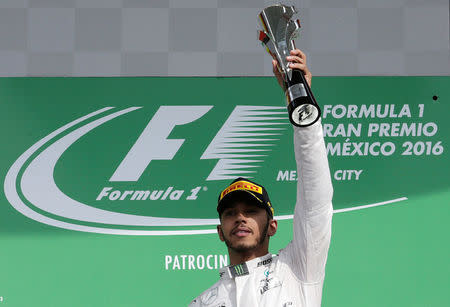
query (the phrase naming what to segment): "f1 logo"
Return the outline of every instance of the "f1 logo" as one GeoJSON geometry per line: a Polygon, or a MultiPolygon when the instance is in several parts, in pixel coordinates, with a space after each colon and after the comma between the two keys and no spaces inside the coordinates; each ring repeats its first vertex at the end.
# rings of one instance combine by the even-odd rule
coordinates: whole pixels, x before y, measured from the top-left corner
{"type": "MultiPolygon", "coordinates": [[[[283,121],[274,121],[285,119],[284,107],[264,106],[236,106],[235,108],[199,159],[217,159],[218,162],[206,180],[220,180],[233,179],[238,175],[243,176],[256,172],[248,169],[257,167],[263,160],[263,153],[270,151],[269,147],[278,140],[275,136],[279,136],[287,123],[283,121]]],[[[176,126],[190,123],[205,115],[213,106],[161,106],[150,121],[128,153],[112,175],[109,181],[138,181],[141,176],[152,160],[172,160],[186,139],[166,139],[176,126]]]]}

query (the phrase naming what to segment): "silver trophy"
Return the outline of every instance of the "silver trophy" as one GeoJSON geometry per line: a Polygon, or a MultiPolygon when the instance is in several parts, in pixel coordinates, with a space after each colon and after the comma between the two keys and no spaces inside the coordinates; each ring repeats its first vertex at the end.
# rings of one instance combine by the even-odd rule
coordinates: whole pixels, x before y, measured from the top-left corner
{"type": "Polygon", "coordinates": [[[296,49],[294,41],[298,34],[300,27],[300,19],[292,19],[297,12],[294,6],[288,6],[279,4],[267,7],[260,12],[258,16],[258,21],[260,29],[258,31],[258,38],[266,48],[267,52],[278,61],[278,70],[283,76],[285,92],[288,105],[289,119],[294,126],[304,127],[314,124],[320,117],[321,111],[305,78],[303,71],[296,69],[291,69],[288,64],[286,57],[290,55],[290,50],[296,49]]]}

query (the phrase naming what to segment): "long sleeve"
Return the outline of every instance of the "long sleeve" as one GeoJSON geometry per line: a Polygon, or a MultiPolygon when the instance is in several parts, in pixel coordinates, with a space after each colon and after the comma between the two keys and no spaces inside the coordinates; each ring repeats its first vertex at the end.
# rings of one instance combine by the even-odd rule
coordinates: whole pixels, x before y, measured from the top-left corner
{"type": "Polygon", "coordinates": [[[323,280],[328,251],[331,237],[331,223],[333,210],[332,205],[332,197],[333,191],[323,135],[321,120],[311,126],[302,128],[294,127],[294,145],[298,176],[297,193],[297,199],[294,213],[293,228],[293,240],[285,249],[291,268],[299,280],[306,283],[314,283],[323,280]]]}

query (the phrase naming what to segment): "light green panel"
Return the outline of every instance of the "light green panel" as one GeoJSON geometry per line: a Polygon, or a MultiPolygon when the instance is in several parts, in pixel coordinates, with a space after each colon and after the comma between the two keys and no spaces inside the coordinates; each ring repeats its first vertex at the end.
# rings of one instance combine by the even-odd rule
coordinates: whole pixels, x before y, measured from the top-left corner
{"type": "MultiPolygon", "coordinates": [[[[142,107],[106,122],[77,139],[58,159],[51,179],[35,172],[33,179],[37,187],[40,180],[54,180],[58,188],[70,198],[88,206],[112,212],[154,217],[216,219],[215,207],[218,193],[230,180],[206,180],[220,159],[200,159],[238,106],[284,106],[283,95],[273,78],[4,78],[0,80],[1,135],[3,139],[0,166],[3,182],[8,183],[7,172],[19,157],[39,141],[70,122],[105,107],[114,107],[57,134],[21,163],[12,189],[26,206],[43,217],[75,227],[84,226],[121,231],[214,231],[214,225],[176,226],[131,226],[125,222],[116,224],[84,221],[47,212],[30,196],[43,192],[22,185],[21,181],[35,159],[66,136],[106,116],[130,107],[142,107]],[[151,161],[137,181],[109,181],[113,174],[161,106],[212,106],[196,120],[173,128],[167,138],[185,140],[171,159],[151,161]],[[171,188],[185,191],[179,200],[111,200],[107,197],[97,201],[100,190],[112,186],[112,191],[165,190],[171,188]],[[200,187],[195,200],[185,199],[195,187],[200,187]]],[[[324,114],[323,123],[329,127],[326,143],[334,149],[341,145],[341,152],[328,153],[333,178],[335,210],[392,201],[384,206],[335,214],[322,306],[444,306],[450,303],[447,287],[450,277],[448,238],[449,199],[450,195],[448,177],[449,77],[316,77],[313,81],[313,90],[324,114]],[[390,117],[370,116],[371,105],[388,106],[390,117]],[[384,124],[390,135],[368,134],[368,127],[379,128],[384,124]],[[360,135],[343,135],[350,125],[362,127],[360,135]],[[355,146],[363,146],[372,146],[372,154],[358,155],[355,146]],[[361,171],[358,179],[340,180],[349,171],[361,171]],[[395,152],[376,155],[378,142],[395,152]],[[399,136],[402,124],[407,135],[399,136]],[[421,130],[423,135],[415,136],[411,133],[421,130]],[[340,123],[344,130],[335,130],[340,123]],[[411,129],[420,125],[426,129],[411,129]],[[345,108],[346,115],[339,118],[345,108]]],[[[152,236],[117,235],[83,232],[51,226],[26,217],[18,211],[2,188],[0,195],[0,305],[13,306],[183,306],[217,279],[217,269],[189,269],[188,256],[213,260],[227,251],[215,234],[152,236]],[[186,255],[185,269],[171,261],[166,271],[166,258],[181,259],[186,255]]],[[[261,138],[276,138],[262,155],[252,176],[267,187],[277,215],[292,214],[295,198],[296,181],[288,180],[295,170],[291,130],[286,119],[270,119],[267,114],[257,122],[282,124],[261,126],[287,129],[267,132],[279,134],[261,138]]],[[[271,244],[272,253],[284,247],[291,238],[291,220],[282,220],[271,244]]],[[[148,141],[144,147],[150,156],[156,145],[148,141]]],[[[56,201],[49,195],[49,202],[56,201]]]]}

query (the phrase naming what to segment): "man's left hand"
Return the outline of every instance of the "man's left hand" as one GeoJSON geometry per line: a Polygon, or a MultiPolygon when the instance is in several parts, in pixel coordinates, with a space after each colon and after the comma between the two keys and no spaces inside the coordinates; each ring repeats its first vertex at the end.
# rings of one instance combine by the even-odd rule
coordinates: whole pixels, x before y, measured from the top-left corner
{"type": "MultiPolygon", "coordinates": [[[[311,87],[311,83],[312,75],[307,66],[306,61],[306,56],[301,50],[297,49],[290,51],[290,55],[286,58],[289,63],[289,67],[293,69],[298,69],[303,71],[305,76],[305,78],[309,86],[311,87]]],[[[278,61],[274,60],[272,61],[273,67],[273,71],[278,80],[279,83],[282,84],[281,75],[278,71],[277,66],[277,62],[278,61]]]]}
{"type": "Polygon", "coordinates": [[[309,86],[311,87],[311,83],[312,75],[308,68],[306,64],[306,56],[301,50],[297,49],[290,51],[290,56],[287,57],[287,59],[290,63],[290,68],[302,70],[304,72],[305,78],[309,86]]]}

